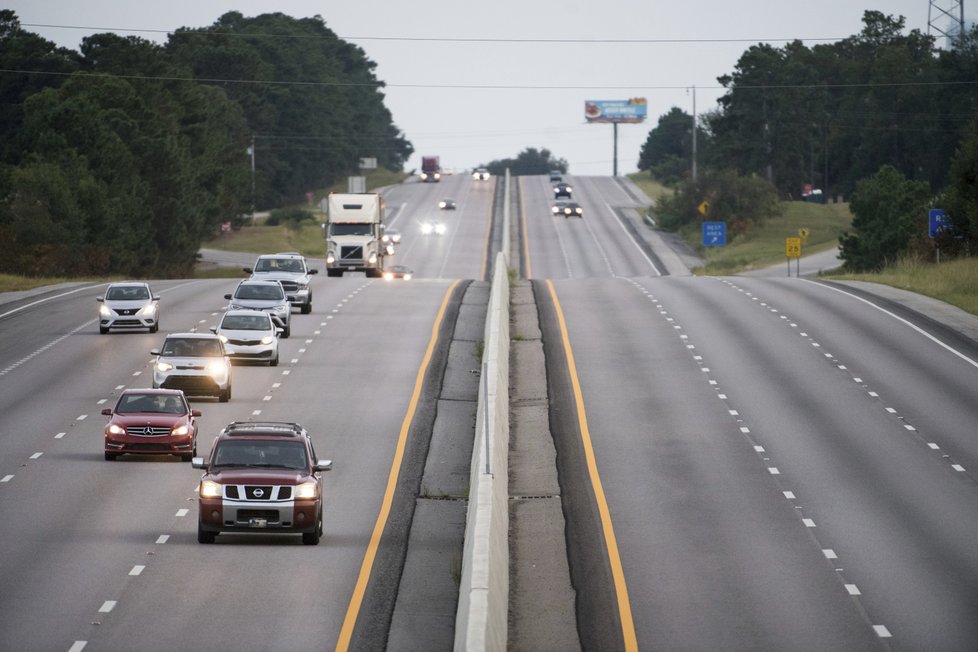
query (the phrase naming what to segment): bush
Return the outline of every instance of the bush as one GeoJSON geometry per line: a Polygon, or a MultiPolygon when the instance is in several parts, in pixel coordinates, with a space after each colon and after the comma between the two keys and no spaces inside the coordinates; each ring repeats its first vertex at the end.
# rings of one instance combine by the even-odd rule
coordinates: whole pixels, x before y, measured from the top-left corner
{"type": "Polygon", "coordinates": [[[264,223],[269,226],[276,226],[281,224],[285,224],[293,228],[297,228],[300,223],[307,220],[311,220],[315,217],[309,212],[300,208],[283,208],[272,210],[264,223]]]}

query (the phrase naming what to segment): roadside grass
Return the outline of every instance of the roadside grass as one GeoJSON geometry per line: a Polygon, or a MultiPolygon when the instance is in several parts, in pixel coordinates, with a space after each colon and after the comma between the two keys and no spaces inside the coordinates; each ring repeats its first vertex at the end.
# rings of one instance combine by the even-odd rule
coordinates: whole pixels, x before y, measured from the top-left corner
{"type": "Polygon", "coordinates": [[[647,170],[627,175],[649,198],[655,201],[665,196],[671,195],[673,191],[651,177],[647,170]]]}
{"type": "Polygon", "coordinates": [[[0,292],[23,291],[45,286],[69,282],[79,283],[90,282],[96,283],[123,280],[134,280],[117,277],[106,278],[96,277],[82,277],[78,278],[56,277],[31,277],[0,273],[0,292]]]}
{"type": "MultiPolygon", "coordinates": [[[[782,202],[783,215],[766,220],[763,224],[753,227],[749,233],[735,237],[722,247],[703,247],[700,225],[681,233],[683,237],[706,262],[704,267],[693,270],[695,274],[706,275],[730,274],[764,267],[785,262],[785,237],[799,237],[801,229],[808,229],[808,236],[802,244],[802,254],[806,255],[833,249],[838,246],[838,237],[851,228],[852,216],[846,203],[822,204],[797,202],[782,202]]],[[[723,221],[719,216],[710,216],[710,220],[723,221]]]]}
{"type": "Polygon", "coordinates": [[[862,281],[878,283],[928,296],[958,307],[972,314],[978,315],[978,259],[966,258],[938,264],[911,259],[904,259],[878,273],[850,274],[832,274],[821,277],[835,280],[845,280],[862,281]]]}

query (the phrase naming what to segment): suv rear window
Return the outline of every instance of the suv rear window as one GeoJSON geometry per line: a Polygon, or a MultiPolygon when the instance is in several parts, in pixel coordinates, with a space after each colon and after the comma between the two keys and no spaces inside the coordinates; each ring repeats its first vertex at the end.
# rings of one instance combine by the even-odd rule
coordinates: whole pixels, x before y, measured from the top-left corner
{"type": "Polygon", "coordinates": [[[222,357],[224,352],[218,339],[189,338],[168,338],[164,344],[161,354],[165,356],[192,357],[222,357]]]}

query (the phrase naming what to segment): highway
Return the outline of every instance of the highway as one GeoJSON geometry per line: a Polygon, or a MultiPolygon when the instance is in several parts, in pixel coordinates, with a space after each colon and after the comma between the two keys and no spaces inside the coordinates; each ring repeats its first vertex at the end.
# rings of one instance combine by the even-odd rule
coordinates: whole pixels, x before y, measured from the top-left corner
{"type": "MultiPolygon", "coordinates": [[[[532,280],[545,346],[550,405],[580,638],[586,650],[978,650],[978,344],[844,287],[798,278],[667,276],[663,265],[622,217],[634,200],[614,178],[568,176],[584,218],[553,217],[552,192],[545,176],[519,177],[513,188],[514,267],[532,280]]],[[[62,290],[0,307],[0,650],[347,649],[373,649],[354,634],[366,622],[390,616],[371,612],[361,592],[392,582],[388,566],[364,573],[413,391],[445,304],[459,301],[455,280],[484,280],[495,249],[497,184],[454,174],[437,184],[408,183],[385,190],[389,224],[405,234],[394,260],[415,270],[411,282],[315,276],[313,314],[293,316],[293,336],[283,341],[281,367],[235,367],[232,401],[199,400],[202,454],[224,423],[244,419],[295,420],[310,429],[319,455],[334,460],[326,479],[325,536],[319,547],[302,546],[297,537],[222,534],[212,547],[196,543],[195,486],[200,473],[174,458],[102,460],[102,409],[125,387],[150,386],[150,355],[163,333],[96,334],[96,287],[62,290]],[[420,225],[436,219],[446,233],[422,235],[420,225]],[[437,210],[442,197],[455,198],[457,211],[437,210]]],[[[152,283],[162,295],[162,332],[213,326],[235,280],[167,280],[152,283]]],[[[408,649],[406,640],[391,640],[390,649],[408,649]]],[[[383,540],[403,539],[389,526],[383,540]]]]}
{"type": "MultiPolygon", "coordinates": [[[[100,285],[52,293],[0,306],[0,544],[0,650],[333,649],[350,644],[356,625],[375,617],[359,611],[357,584],[392,472],[398,440],[434,332],[456,278],[482,278],[495,184],[458,176],[439,183],[393,188],[387,201],[393,221],[405,236],[395,261],[413,266],[420,279],[387,282],[354,274],[338,279],[313,276],[314,306],[311,315],[293,314],[292,337],[283,340],[280,367],[235,366],[232,401],[193,400],[201,411],[199,449],[205,455],[215,434],[230,420],[295,420],[311,432],[318,454],[333,460],[333,470],[325,475],[325,534],[320,546],[303,546],[298,537],[222,534],[212,547],[196,543],[196,485],[201,473],[173,457],[102,459],[103,407],[111,406],[122,388],[151,386],[151,349],[161,344],[164,334],[215,325],[235,280],[170,280],[151,283],[161,297],[161,334],[138,332],[99,335],[95,319],[100,285]],[[436,217],[446,222],[446,234],[422,236],[417,222],[436,217]],[[460,207],[449,215],[438,215],[436,200],[447,191],[454,193],[460,207]]],[[[387,569],[366,569],[371,584],[387,569]]]]}

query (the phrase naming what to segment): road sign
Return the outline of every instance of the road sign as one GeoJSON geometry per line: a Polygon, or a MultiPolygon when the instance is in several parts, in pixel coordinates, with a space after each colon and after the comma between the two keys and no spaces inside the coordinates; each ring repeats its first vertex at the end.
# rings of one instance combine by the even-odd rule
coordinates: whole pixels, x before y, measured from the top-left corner
{"type": "Polygon", "coordinates": [[[929,209],[928,213],[929,221],[929,237],[933,238],[942,232],[950,228],[950,223],[948,217],[943,209],[929,209]]]}
{"type": "Polygon", "coordinates": [[[704,216],[708,215],[710,208],[710,200],[704,200],[698,205],[697,209],[700,214],[704,216]]]}
{"type": "Polygon", "coordinates": [[[786,256],[789,258],[801,258],[801,238],[797,237],[790,237],[785,239],[786,251],[786,256]]]}
{"type": "Polygon", "coordinates": [[[804,241],[809,237],[810,232],[808,228],[801,228],[798,232],[799,237],[804,241]]]}
{"type": "Polygon", "coordinates": [[[726,244],[726,226],[725,222],[702,222],[702,242],[703,246],[722,246],[726,244]]]}

